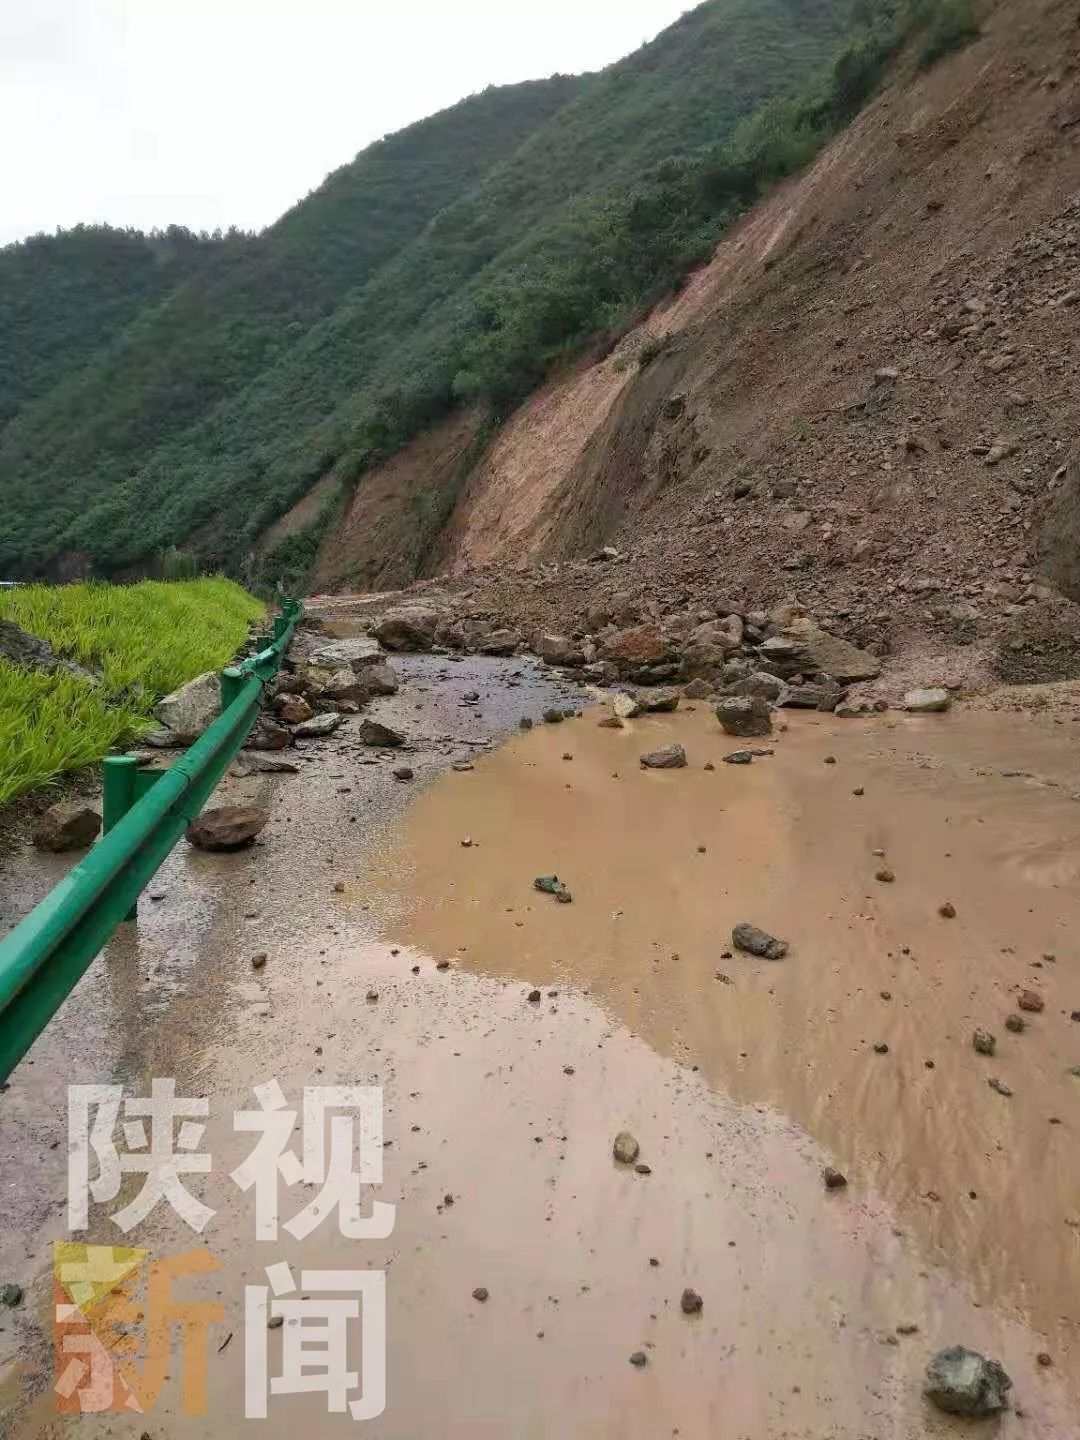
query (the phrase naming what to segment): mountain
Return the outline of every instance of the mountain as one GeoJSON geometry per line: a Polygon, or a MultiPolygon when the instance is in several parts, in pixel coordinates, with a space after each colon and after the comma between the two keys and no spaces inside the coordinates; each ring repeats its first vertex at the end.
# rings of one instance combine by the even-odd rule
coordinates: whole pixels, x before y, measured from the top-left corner
{"type": "MultiPolygon", "coordinates": [[[[597,74],[490,89],[368,148],[261,235],[179,239],[94,230],[27,242],[0,252],[0,508],[0,574],[136,573],[153,567],[158,552],[180,545],[203,563],[240,571],[264,528],[321,480],[341,495],[417,431],[465,403],[491,417],[477,444],[560,357],[619,330],[706,259],[718,236],[760,189],[805,161],[861,104],[911,20],[956,0],[844,0],[708,0],[635,54],[597,74]],[[41,306],[26,300],[25,275],[52,292],[41,306]]],[[[455,497],[437,494],[416,521],[436,534],[455,497]]]]}

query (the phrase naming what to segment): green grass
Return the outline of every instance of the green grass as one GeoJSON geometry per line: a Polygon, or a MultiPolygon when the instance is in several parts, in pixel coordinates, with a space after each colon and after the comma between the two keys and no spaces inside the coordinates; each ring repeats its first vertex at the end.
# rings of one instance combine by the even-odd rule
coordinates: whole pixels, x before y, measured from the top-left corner
{"type": "Polygon", "coordinates": [[[225,664],[245,641],[250,623],[265,614],[262,604],[229,580],[214,578],[173,583],[145,582],[128,587],[94,583],[58,587],[34,586],[0,595],[0,616],[49,641],[57,651],[100,676],[98,684],[65,674],[47,676],[25,671],[0,660],[0,807],[26,789],[51,781],[63,772],[93,762],[149,725],[151,708],[158,698],[199,673],[225,664]]]}

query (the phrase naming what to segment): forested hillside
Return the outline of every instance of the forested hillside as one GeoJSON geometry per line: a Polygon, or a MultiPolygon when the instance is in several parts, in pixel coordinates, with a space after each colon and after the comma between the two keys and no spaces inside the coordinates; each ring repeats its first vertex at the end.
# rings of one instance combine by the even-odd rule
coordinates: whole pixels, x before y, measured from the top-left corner
{"type": "Polygon", "coordinates": [[[677,285],[733,216],[772,179],[798,166],[865,98],[900,37],[958,0],[861,0],[853,14],[850,0],[708,0],[634,55],[599,74],[489,90],[369,148],[261,236],[204,241],[178,283],[145,260],[162,242],[126,236],[135,257],[90,281],[69,236],[0,252],[0,420],[10,417],[0,431],[0,573],[49,574],[62,559],[110,573],[145,564],[163,547],[186,544],[203,561],[238,568],[257,533],[324,474],[352,484],[370,464],[460,401],[480,399],[497,415],[539,381],[555,356],[625,321],[632,311],[677,285]],[[8,334],[7,273],[37,244],[72,257],[55,288],[73,299],[18,310],[21,343],[8,334]]]}

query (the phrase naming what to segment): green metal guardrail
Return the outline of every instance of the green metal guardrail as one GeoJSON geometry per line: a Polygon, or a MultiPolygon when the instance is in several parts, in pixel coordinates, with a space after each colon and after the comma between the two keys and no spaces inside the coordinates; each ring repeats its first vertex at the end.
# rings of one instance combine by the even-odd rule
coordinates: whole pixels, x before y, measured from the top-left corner
{"type": "Polygon", "coordinates": [[[84,858],[0,944],[0,1082],[5,1081],[120,923],[135,918],[137,898],[200,810],[249,734],[259,711],[263,685],[276,674],[301,614],[300,602],[289,600],[274,622],[273,633],[259,637],[260,650],[241,664],[221,671],[222,713],[185,754],[166,770],[141,771],[132,756],[110,757],[103,762],[103,835],[84,858]]]}

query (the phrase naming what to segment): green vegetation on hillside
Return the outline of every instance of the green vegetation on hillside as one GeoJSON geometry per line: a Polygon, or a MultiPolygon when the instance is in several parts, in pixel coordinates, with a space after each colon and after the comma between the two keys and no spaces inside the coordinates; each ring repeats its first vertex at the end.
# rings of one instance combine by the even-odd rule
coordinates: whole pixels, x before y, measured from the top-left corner
{"type": "MultiPolygon", "coordinates": [[[[964,0],[856,0],[777,0],[707,0],[633,56],[596,75],[490,90],[370,148],[261,236],[226,242],[200,269],[20,411],[0,433],[0,502],[11,522],[0,542],[0,573],[45,574],[56,558],[75,551],[106,573],[149,563],[154,553],[184,543],[206,564],[241,572],[256,535],[325,474],[349,486],[370,466],[461,401],[480,399],[498,416],[540,381],[553,360],[607,331],[682,282],[733,218],[771,183],[806,162],[870,95],[891,55],[916,27],[931,37],[940,13],[964,0]]],[[[294,576],[318,536],[287,541],[278,570],[294,576]]]]}
{"type": "Polygon", "coordinates": [[[59,587],[33,586],[0,594],[0,616],[49,641],[57,652],[97,674],[98,684],[63,672],[50,676],[24,671],[0,659],[0,806],[21,792],[95,760],[149,726],[151,707],[160,697],[201,672],[226,664],[244,643],[250,624],[264,616],[264,606],[231,581],[218,578],[168,584],[151,581],[125,587],[96,583],[59,587]]]}

